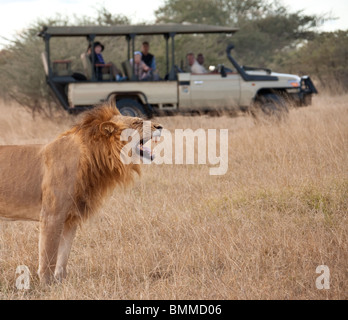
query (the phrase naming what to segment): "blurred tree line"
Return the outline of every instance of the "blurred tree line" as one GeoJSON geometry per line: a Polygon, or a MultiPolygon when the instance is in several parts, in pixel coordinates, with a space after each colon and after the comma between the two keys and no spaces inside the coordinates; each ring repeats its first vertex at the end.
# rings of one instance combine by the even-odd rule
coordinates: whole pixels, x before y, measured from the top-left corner
{"type": "MultiPolygon", "coordinates": [[[[306,15],[302,11],[292,12],[279,1],[255,0],[166,0],[163,6],[156,11],[157,23],[183,22],[202,23],[226,26],[237,26],[240,30],[227,41],[235,44],[235,50],[232,54],[241,65],[272,68],[278,72],[285,72],[303,75],[308,74],[315,79],[320,89],[326,89],[330,92],[337,93],[348,92],[348,30],[328,33],[318,33],[318,27],[332,18],[326,14],[322,15],[306,15]]],[[[204,36],[194,41],[190,38],[182,39],[177,48],[178,53],[182,50],[181,55],[190,50],[196,53],[201,52],[206,56],[206,60],[213,64],[222,63],[230,64],[225,57],[226,38],[213,36],[204,36]]]]}
{"type": "MultiPolygon", "coordinates": [[[[176,51],[176,64],[185,66],[186,52],[203,53],[206,59],[206,66],[223,63],[229,65],[225,52],[227,44],[231,42],[235,44],[234,56],[241,65],[255,66],[272,68],[278,72],[287,72],[301,75],[309,73],[317,82],[320,88],[334,89],[336,93],[348,91],[348,30],[329,33],[318,33],[318,27],[331,17],[326,16],[306,15],[302,11],[292,12],[279,1],[257,0],[167,0],[155,11],[156,23],[197,23],[238,27],[239,31],[231,37],[224,35],[177,35],[175,39],[176,51]]],[[[30,109],[48,112],[56,106],[45,82],[45,78],[40,56],[44,49],[44,43],[37,35],[44,25],[54,26],[71,25],[103,25],[132,24],[126,16],[109,12],[106,8],[102,7],[97,10],[96,17],[76,17],[72,20],[59,15],[50,19],[37,21],[24,31],[5,49],[0,52],[0,97],[14,99],[30,109]]],[[[51,43],[52,59],[71,59],[73,71],[83,72],[80,54],[86,50],[88,41],[84,38],[52,38],[51,43]]],[[[119,66],[126,58],[127,43],[123,37],[111,38],[97,38],[105,45],[104,58],[106,62],[113,61],[119,66]]],[[[136,50],[140,49],[142,41],[146,40],[150,42],[151,52],[155,54],[160,74],[163,78],[165,71],[165,42],[162,36],[136,37],[136,50]]]]}
{"type": "MultiPolygon", "coordinates": [[[[49,19],[36,21],[16,37],[6,49],[0,51],[0,97],[4,99],[10,99],[15,101],[34,112],[41,112],[47,115],[51,115],[52,111],[57,108],[58,104],[46,83],[44,70],[41,58],[41,54],[44,50],[44,40],[36,35],[42,30],[44,26],[65,26],[74,25],[78,26],[103,25],[103,26],[125,24],[131,24],[130,20],[125,16],[111,13],[102,6],[97,12],[97,16],[92,18],[85,16],[79,17],[75,16],[72,22],[68,17],[58,15],[49,19]]],[[[72,70],[77,72],[84,73],[82,62],[80,58],[81,53],[87,50],[88,43],[86,38],[83,37],[79,38],[52,38],[50,42],[51,54],[51,60],[62,59],[72,60],[72,70]]],[[[122,57],[123,61],[126,56],[126,45],[118,38],[98,38],[98,40],[106,44],[107,51],[103,58],[112,60],[122,57]]]]}

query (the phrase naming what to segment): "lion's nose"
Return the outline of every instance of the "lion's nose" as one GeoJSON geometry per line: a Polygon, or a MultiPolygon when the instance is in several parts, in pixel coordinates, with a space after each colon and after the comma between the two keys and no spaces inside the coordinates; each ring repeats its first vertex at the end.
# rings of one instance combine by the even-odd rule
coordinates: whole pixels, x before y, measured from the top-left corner
{"type": "Polygon", "coordinates": [[[163,126],[161,125],[155,125],[154,127],[159,130],[162,130],[163,128],[163,126]]]}

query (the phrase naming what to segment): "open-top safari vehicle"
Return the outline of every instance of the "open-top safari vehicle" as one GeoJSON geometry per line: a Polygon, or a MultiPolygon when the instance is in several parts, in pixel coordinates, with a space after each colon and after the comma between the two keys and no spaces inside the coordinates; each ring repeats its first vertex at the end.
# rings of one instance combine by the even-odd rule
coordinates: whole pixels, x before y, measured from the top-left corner
{"type": "Polygon", "coordinates": [[[268,69],[245,67],[239,65],[231,55],[232,45],[228,45],[226,50],[227,56],[232,65],[230,69],[222,64],[211,68],[209,73],[198,74],[185,72],[175,64],[175,36],[181,34],[206,34],[210,33],[225,34],[232,34],[236,32],[237,28],[206,25],[184,24],[163,24],[159,25],[137,25],[69,27],[46,27],[38,34],[45,40],[45,51],[42,56],[47,82],[56,97],[63,108],[72,113],[77,113],[109,99],[114,99],[118,108],[122,114],[136,116],[150,116],[154,114],[184,112],[195,112],[200,113],[221,110],[233,112],[237,110],[248,110],[257,108],[267,113],[287,110],[287,101],[297,106],[310,105],[312,94],[318,93],[309,76],[300,77],[295,75],[275,73],[268,69]],[[50,54],[50,41],[52,37],[85,37],[93,49],[97,37],[125,37],[128,50],[122,65],[126,80],[118,81],[105,73],[102,78],[97,76],[93,65],[84,52],[81,56],[85,71],[84,77],[76,77],[70,67],[70,61],[64,60],[51,61],[50,54]],[[130,58],[134,58],[135,44],[135,37],[145,35],[163,35],[165,40],[166,54],[166,74],[155,81],[137,81],[134,77],[134,69],[129,62],[130,58]]]}

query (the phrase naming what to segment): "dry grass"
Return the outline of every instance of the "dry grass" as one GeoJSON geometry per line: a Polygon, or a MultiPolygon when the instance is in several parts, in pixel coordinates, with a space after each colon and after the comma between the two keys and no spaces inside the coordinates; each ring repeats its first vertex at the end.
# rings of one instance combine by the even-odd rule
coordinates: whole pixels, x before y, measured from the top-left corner
{"type": "MultiPolygon", "coordinates": [[[[229,170],[225,176],[209,176],[208,165],[180,165],[144,166],[142,177],[131,190],[116,190],[101,212],[79,230],[72,249],[68,279],[62,284],[43,289],[39,286],[36,270],[38,266],[38,224],[25,222],[0,222],[0,299],[348,299],[348,96],[315,98],[313,107],[292,110],[287,121],[280,124],[255,124],[251,118],[172,117],[159,119],[168,128],[229,128],[229,170]],[[30,291],[20,291],[15,288],[15,270],[18,265],[27,265],[32,274],[30,291]],[[330,290],[318,290],[315,285],[317,265],[328,265],[331,273],[330,290]]],[[[72,121],[62,115],[58,121],[35,120],[14,106],[10,108],[2,105],[0,119],[0,144],[45,143],[70,126],[72,121]]]]}

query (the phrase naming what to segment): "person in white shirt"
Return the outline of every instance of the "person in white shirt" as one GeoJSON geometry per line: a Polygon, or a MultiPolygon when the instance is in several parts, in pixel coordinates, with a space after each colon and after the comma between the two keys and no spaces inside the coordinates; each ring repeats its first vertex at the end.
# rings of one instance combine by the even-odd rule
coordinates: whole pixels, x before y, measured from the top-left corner
{"type": "MultiPolygon", "coordinates": [[[[147,66],[145,62],[143,61],[142,60],[142,54],[140,51],[136,51],[135,53],[134,51],[134,73],[137,80],[149,80],[150,76],[150,72],[151,68],[147,66]]],[[[133,59],[130,59],[130,63],[133,68],[133,59]]]]}
{"type": "Polygon", "coordinates": [[[203,54],[202,53],[198,53],[196,58],[197,62],[201,65],[204,66],[204,63],[205,59],[203,54]]]}
{"type": "Polygon", "coordinates": [[[198,73],[198,74],[202,73],[206,73],[208,71],[203,67],[205,66],[200,65],[195,58],[194,53],[191,52],[187,54],[186,59],[187,57],[187,62],[189,67],[189,71],[192,73],[198,73]]]}

